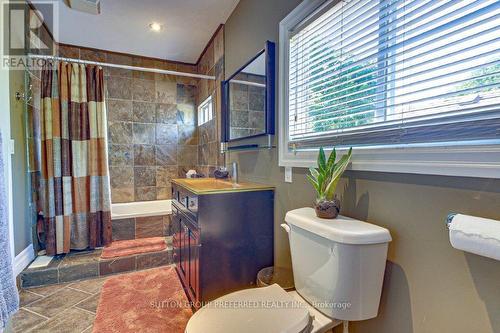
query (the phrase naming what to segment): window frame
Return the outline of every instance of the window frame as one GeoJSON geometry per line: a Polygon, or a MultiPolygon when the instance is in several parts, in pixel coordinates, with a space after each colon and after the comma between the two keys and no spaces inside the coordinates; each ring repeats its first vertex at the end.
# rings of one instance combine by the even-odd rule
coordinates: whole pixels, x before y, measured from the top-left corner
{"type": "Polygon", "coordinates": [[[210,95],[204,100],[203,100],[197,108],[197,125],[200,126],[214,119],[214,108],[212,95],[210,95]],[[204,109],[207,105],[208,107],[208,113],[207,115],[203,115],[202,113],[204,109]]]}
{"type": "MultiPolygon", "coordinates": [[[[350,170],[385,172],[437,175],[475,177],[488,178],[500,178],[500,140],[490,140],[479,143],[436,144],[416,144],[385,147],[354,147],[352,161],[350,170]]],[[[293,151],[288,148],[289,128],[288,89],[289,43],[292,29],[303,23],[308,18],[335,4],[341,0],[304,0],[279,23],[279,70],[278,107],[279,153],[279,166],[286,167],[310,167],[316,165],[316,158],[318,149],[312,149],[293,151]]],[[[341,156],[347,149],[339,149],[341,156]]]]}

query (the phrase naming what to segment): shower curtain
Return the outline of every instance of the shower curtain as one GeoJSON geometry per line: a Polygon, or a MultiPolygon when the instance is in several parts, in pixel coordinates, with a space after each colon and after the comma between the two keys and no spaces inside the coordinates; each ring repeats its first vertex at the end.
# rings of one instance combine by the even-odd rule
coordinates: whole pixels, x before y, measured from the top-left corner
{"type": "Polygon", "coordinates": [[[104,98],[103,69],[96,66],[61,62],[53,64],[48,64],[42,69],[41,134],[41,151],[39,164],[41,168],[41,177],[39,186],[41,205],[45,222],[46,248],[48,255],[67,253],[72,249],[80,250],[104,246],[111,242],[110,194],[106,147],[106,122],[104,98]]]}

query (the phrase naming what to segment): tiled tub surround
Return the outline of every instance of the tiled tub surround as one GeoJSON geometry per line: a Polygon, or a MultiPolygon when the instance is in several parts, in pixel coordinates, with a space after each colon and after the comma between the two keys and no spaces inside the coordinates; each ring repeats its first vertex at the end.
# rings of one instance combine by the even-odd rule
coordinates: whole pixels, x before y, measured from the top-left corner
{"type": "MultiPolygon", "coordinates": [[[[170,179],[183,174],[185,170],[195,168],[198,164],[198,132],[196,121],[197,90],[200,79],[113,68],[105,68],[105,83],[107,90],[108,144],[112,199],[112,203],[170,199],[170,179]]],[[[196,73],[196,66],[90,49],[62,45],[59,49],[59,54],[66,57],[120,64],[196,73]]]]}
{"type": "Polygon", "coordinates": [[[135,77],[129,78],[110,75],[106,77],[108,88],[108,116],[110,168],[113,203],[170,199],[170,179],[175,178],[186,169],[195,168],[198,162],[197,149],[197,132],[195,115],[196,109],[196,85],[178,83],[177,78],[163,75],[156,75],[150,80],[135,77]]]}
{"type": "Polygon", "coordinates": [[[161,216],[138,217],[134,218],[114,219],[112,221],[112,237],[113,241],[122,240],[129,240],[133,239],[154,237],[167,236],[171,236],[171,228],[170,215],[159,215],[161,216]]]}

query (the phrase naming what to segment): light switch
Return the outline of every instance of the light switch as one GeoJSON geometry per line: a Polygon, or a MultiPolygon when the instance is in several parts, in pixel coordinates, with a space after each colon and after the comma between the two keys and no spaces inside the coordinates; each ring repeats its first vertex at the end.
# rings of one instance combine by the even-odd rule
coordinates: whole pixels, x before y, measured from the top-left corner
{"type": "Polygon", "coordinates": [[[13,155],[15,154],[15,140],[11,139],[10,141],[10,145],[9,150],[10,148],[10,154],[13,155]]]}
{"type": "Polygon", "coordinates": [[[290,183],[292,183],[292,167],[285,167],[285,182],[290,183]]]}

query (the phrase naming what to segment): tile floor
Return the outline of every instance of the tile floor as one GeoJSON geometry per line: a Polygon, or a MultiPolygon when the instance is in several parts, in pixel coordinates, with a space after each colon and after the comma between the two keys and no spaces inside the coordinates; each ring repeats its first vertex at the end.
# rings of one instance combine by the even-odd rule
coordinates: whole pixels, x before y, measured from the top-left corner
{"type": "Polygon", "coordinates": [[[92,328],[99,298],[102,286],[106,278],[98,278],[94,279],[70,283],[53,285],[35,288],[23,289],[20,293],[20,309],[18,313],[13,316],[10,327],[5,331],[8,333],[27,332],[40,333],[44,332],[51,333],[73,333],[92,332],[92,328]]]}

